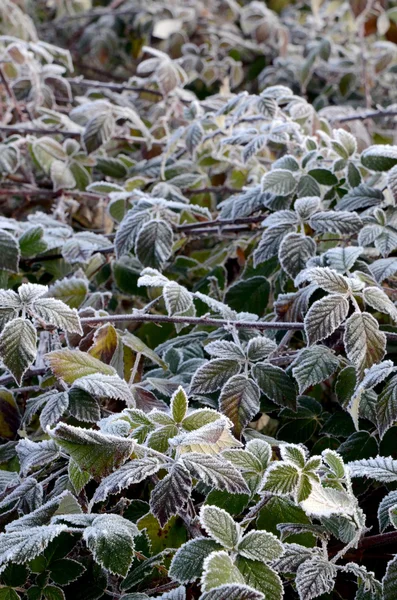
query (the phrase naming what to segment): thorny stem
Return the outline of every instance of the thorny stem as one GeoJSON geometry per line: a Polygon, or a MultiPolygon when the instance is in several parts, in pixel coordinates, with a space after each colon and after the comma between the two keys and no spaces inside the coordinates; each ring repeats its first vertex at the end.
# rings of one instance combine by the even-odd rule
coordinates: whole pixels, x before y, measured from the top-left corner
{"type": "MultiPolygon", "coordinates": [[[[81,323],[91,325],[109,322],[144,322],[167,323],[183,323],[200,326],[228,327],[232,326],[238,329],[253,329],[261,331],[268,330],[279,330],[284,331],[292,329],[299,331],[303,331],[305,327],[303,323],[299,322],[259,321],[244,321],[210,318],[212,317],[188,317],[180,316],[129,314],[131,315],[111,315],[100,317],[87,317],[81,319],[81,323]]],[[[397,341],[397,333],[385,332],[386,337],[390,340],[397,341]]],[[[341,326],[337,331],[343,331],[345,327],[341,326]]]]}
{"type": "Polygon", "coordinates": [[[330,121],[347,122],[357,120],[362,121],[371,118],[386,118],[390,117],[397,116],[397,110],[395,109],[385,110],[381,109],[376,111],[371,111],[364,113],[355,113],[351,115],[348,115],[344,117],[336,117],[330,121]]]}

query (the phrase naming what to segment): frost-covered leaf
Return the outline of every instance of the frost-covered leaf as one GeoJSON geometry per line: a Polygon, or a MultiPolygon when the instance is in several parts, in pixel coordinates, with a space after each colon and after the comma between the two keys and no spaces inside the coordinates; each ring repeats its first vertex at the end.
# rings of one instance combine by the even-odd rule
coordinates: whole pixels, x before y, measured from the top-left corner
{"type": "Polygon", "coordinates": [[[150,219],[149,214],[147,210],[131,210],[126,215],[121,222],[116,233],[114,244],[117,258],[129,253],[130,250],[134,248],[136,240],[140,230],[150,219]]]}
{"type": "Polygon", "coordinates": [[[265,594],[265,598],[271,600],[281,600],[283,596],[283,587],[282,582],[279,576],[272,568],[260,561],[255,561],[239,555],[237,562],[238,568],[243,575],[246,583],[255,589],[260,591],[265,594]]]}
{"type": "Polygon", "coordinates": [[[281,225],[273,227],[266,230],[253,254],[254,262],[254,267],[268,260],[277,254],[281,243],[285,235],[286,235],[295,229],[295,227],[290,225],[281,225]]]}
{"type": "Polygon", "coordinates": [[[88,153],[94,152],[97,149],[111,138],[114,131],[115,121],[111,111],[107,110],[98,111],[87,123],[83,135],[83,139],[84,145],[88,153]]]}
{"type": "Polygon", "coordinates": [[[300,472],[298,468],[292,464],[281,462],[277,462],[271,464],[266,473],[263,482],[263,487],[266,491],[270,491],[278,495],[287,495],[293,493],[298,485],[300,472]]]}
{"type": "Polygon", "coordinates": [[[173,281],[169,281],[163,288],[163,296],[167,311],[170,316],[183,314],[193,307],[193,298],[186,288],[173,281]]]}
{"type": "Polygon", "coordinates": [[[69,398],[67,392],[57,392],[49,395],[49,396],[41,413],[40,418],[40,422],[41,426],[44,431],[46,430],[47,426],[51,426],[56,424],[60,419],[67,409],[69,405],[69,398]]]}
{"type": "Polygon", "coordinates": [[[382,581],[383,595],[383,600],[392,600],[396,597],[397,583],[397,557],[395,557],[388,563],[385,575],[382,581]]]}
{"type": "Polygon", "coordinates": [[[208,592],[206,592],[200,596],[199,600],[262,600],[266,597],[262,593],[249,586],[236,584],[226,584],[221,586],[213,588],[208,592]]]}
{"type": "Polygon", "coordinates": [[[381,438],[382,438],[388,429],[393,426],[397,419],[397,376],[393,376],[386,384],[379,396],[376,405],[376,415],[379,434],[381,438]]]}
{"type": "Polygon", "coordinates": [[[52,298],[40,298],[32,303],[32,311],[36,317],[37,316],[48,324],[53,325],[70,333],[77,333],[81,335],[83,334],[78,314],[76,310],[71,308],[60,300],[52,298]]]}
{"type": "Polygon", "coordinates": [[[332,563],[321,558],[317,557],[306,561],[300,565],[297,571],[296,582],[297,589],[299,594],[300,600],[310,600],[332,591],[334,587],[337,571],[336,566],[332,563]]]}
{"type": "Polygon", "coordinates": [[[53,440],[45,440],[38,442],[34,442],[26,438],[19,441],[17,447],[17,452],[20,463],[21,473],[25,475],[34,467],[50,462],[58,458],[59,454],[59,449],[53,440]]]}
{"type": "Polygon", "coordinates": [[[83,536],[88,548],[92,553],[95,560],[105,569],[111,573],[125,577],[132,563],[134,552],[134,536],[138,534],[138,530],[134,524],[118,515],[110,514],[96,516],[93,520],[90,526],[85,529],[83,536]]]}
{"type": "Polygon", "coordinates": [[[391,508],[397,504],[397,491],[391,491],[383,498],[379,504],[377,513],[380,531],[384,532],[391,524],[389,512],[391,508]]]}
{"type": "Polygon", "coordinates": [[[212,356],[219,358],[242,361],[246,360],[245,359],[245,355],[242,349],[236,344],[234,342],[222,340],[218,340],[209,343],[205,347],[205,351],[212,356]]]}
{"type": "Polygon", "coordinates": [[[84,391],[95,397],[102,398],[109,398],[118,399],[126,402],[128,406],[134,406],[134,402],[132,394],[126,382],[117,375],[105,375],[99,373],[95,375],[87,375],[76,380],[73,384],[71,389],[79,389],[84,391]]]}
{"type": "Polygon", "coordinates": [[[361,210],[368,207],[380,204],[383,200],[383,194],[382,190],[370,187],[368,184],[363,183],[347,192],[338,203],[335,209],[343,211],[347,210],[350,211],[361,210]]]}
{"type": "Polygon", "coordinates": [[[269,192],[278,196],[288,196],[297,188],[297,182],[293,174],[289,171],[285,169],[274,169],[263,176],[261,184],[262,184],[262,191],[269,192]]]}
{"type": "Polygon", "coordinates": [[[322,211],[314,214],[310,220],[310,226],[318,233],[333,233],[343,235],[355,233],[362,227],[362,222],[356,213],[345,211],[322,211]]]}
{"type": "Polygon", "coordinates": [[[78,277],[71,277],[69,278],[62,279],[56,282],[50,287],[48,292],[49,296],[53,297],[65,303],[71,308],[78,308],[82,305],[88,294],[88,283],[85,279],[78,277]]]}
{"type": "Polygon", "coordinates": [[[327,267],[316,267],[307,269],[301,274],[301,278],[296,278],[315,283],[321,288],[329,293],[344,294],[348,293],[350,290],[349,282],[347,278],[340,274],[336,271],[327,267]]]}
{"type": "MultiPolygon", "coordinates": [[[[242,445],[237,439],[233,437],[230,431],[232,423],[224,417],[220,416],[217,420],[209,423],[195,430],[177,435],[173,435],[170,441],[171,445],[177,447],[179,454],[190,452],[195,452],[209,454],[215,454],[227,448],[237,447],[242,445]]],[[[174,424],[167,427],[176,427],[174,424]]]]}
{"type": "Polygon", "coordinates": [[[347,464],[349,471],[352,477],[366,477],[381,482],[387,483],[397,481],[397,461],[390,457],[376,456],[378,457],[353,461],[347,464]]]}
{"type": "Polygon", "coordinates": [[[171,563],[169,571],[169,576],[181,583],[188,583],[200,577],[202,573],[204,561],[213,551],[220,550],[222,547],[213,540],[206,538],[196,538],[189,541],[180,547],[174,556],[171,563]]]}
{"type": "Polygon", "coordinates": [[[300,351],[292,366],[292,372],[298,383],[299,393],[302,394],[306,389],[327,379],[335,372],[339,365],[339,361],[332,351],[326,347],[316,345],[309,348],[306,348],[300,351]]]}
{"type": "Polygon", "coordinates": [[[352,499],[347,493],[331,488],[326,488],[317,483],[312,483],[312,490],[308,498],[301,503],[302,508],[305,510],[306,514],[321,517],[328,517],[337,514],[349,515],[354,513],[354,503],[352,499]]]}
{"type": "Polygon", "coordinates": [[[60,423],[56,427],[51,433],[52,438],[64,449],[79,466],[82,470],[87,471],[95,477],[99,477],[107,475],[120,465],[124,463],[131,454],[135,443],[134,440],[109,435],[105,435],[97,431],[82,428],[60,423]]]}
{"type": "Polygon", "coordinates": [[[200,521],[207,534],[223,547],[230,550],[237,548],[242,536],[241,528],[232,518],[228,512],[216,506],[212,506],[204,505],[200,512],[200,521]]]}
{"type": "Polygon", "coordinates": [[[204,561],[204,569],[201,581],[201,588],[204,593],[216,587],[226,584],[239,583],[244,584],[246,583],[243,576],[234,564],[228,554],[224,551],[213,551],[204,561]]]}
{"type": "Polygon", "coordinates": [[[394,321],[397,321],[397,309],[393,302],[389,298],[385,292],[381,288],[371,286],[364,288],[363,292],[363,296],[366,303],[370,306],[377,311],[388,314],[392,317],[394,321]]]}
{"type": "Polygon", "coordinates": [[[384,357],[386,349],[386,337],[384,333],[380,331],[378,323],[370,313],[359,313],[355,312],[347,321],[344,337],[344,342],[348,358],[354,365],[360,377],[362,376],[366,368],[370,367],[374,364],[380,362],[384,357]]]}
{"type": "Polygon", "coordinates": [[[249,360],[253,361],[257,361],[265,359],[270,354],[276,350],[277,344],[272,340],[268,338],[257,336],[249,340],[246,350],[249,360]]]}
{"type": "Polygon", "coordinates": [[[190,393],[204,394],[215,391],[220,388],[233,376],[238,374],[240,370],[240,365],[237,361],[228,359],[214,359],[204,364],[195,372],[191,384],[190,393]]]}
{"type": "Polygon", "coordinates": [[[276,537],[276,536],[271,533],[262,531],[251,531],[245,534],[238,546],[238,553],[246,558],[263,562],[268,562],[279,558],[283,553],[283,546],[276,537]]]}
{"type": "Polygon", "coordinates": [[[37,337],[35,328],[29,320],[22,318],[16,318],[5,325],[0,337],[0,357],[6,367],[11,373],[18,385],[21,385],[22,380],[25,373],[33,363],[36,357],[37,352],[36,343],[37,337]]]}
{"type": "Polygon", "coordinates": [[[27,563],[43,552],[50,542],[62,533],[67,527],[63,525],[52,525],[48,526],[42,526],[26,528],[21,531],[0,534],[0,571],[3,571],[6,565],[10,563],[21,564],[27,563]]]}
{"type": "Polygon", "coordinates": [[[313,303],[305,317],[305,331],[307,335],[309,344],[312,344],[328,337],[343,323],[347,316],[349,309],[349,303],[346,298],[339,294],[329,294],[329,295],[313,303]]]}
{"type": "Polygon", "coordinates": [[[329,267],[343,274],[351,270],[354,264],[363,252],[363,248],[361,246],[355,247],[349,247],[339,247],[333,248],[327,251],[324,256],[324,260],[329,267]]]}
{"type": "Polygon", "coordinates": [[[14,236],[9,232],[4,230],[0,230],[0,269],[11,272],[16,273],[18,272],[18,268],[20,255],[20,250],[18,242],[14,236]]]}
{"type": "Polygon", "coordinates": [[[171,227],[166,221],[160,220],[151,220],[143,225],[138,234],[135,245],[135,252],[142,265],[155,268],[162,267],[171,255],[173,240],[173,233],[171,227]]]}
{"type": "Polygon", "coordinates": [[[236,435],[240,436],[242,431],[259,410],[260,390],[257,384],[252,380],[243,375],[234,375],[226,382],[221,391],[219,398],[219,405],[220,411],[224,414],[233,422],[236,435]]]}
{"type": "Polygon", "coordinates": [[[120,493],[124,489],[141,482],[158,471],[161,467],[161,463],[155,458],[148,458],[135,459],[126,463],[109,475],[101,480],[100,484],[97,488],[91,501],[91,505],[106,500],[109,495],[120,493]]]}
{"type": "Polygon", "coordinates": [[[180,386],[173,395],[171,399],[171,413],[174,421],[179,424],[183,421],[186,415],[188,407],[188,400],[185,392],[181,386],[180,386]]]}
{"type": "Polygon", "coordinates": [[[224,490],[224,489],[233,494],[249,493],[248,487],[241,474],[230,462],[212,455],[196,453],[186,453],[182,458],[184,464],[193,477],[204,480],[203,481],[208,485],[217,489],[224,490]]]}
{"type": "Polygon", "coordinates": [[[272,562],[272,566],[279,572],[294,573],[303,562],[312,558],[313,556],[313,552],[317,549],[308,548],[296,543],[284,543],[283,548],[283,554],[279,558],[272,562]]]}
{"type": "Polygon", "coordinates": [[[192,483],[190,475],[182,463],[175,463],[168,474],[161,480],[157,483],[151,494],[150,501],[150,507],[152,512],[159,522],[161,527],[164,527],[171,517],[179,513],[185,506],[191,494],[192,483]]]}
{"type": "Polygon", "coordinates": [[[282,240],[279,250],[279,257],[282,268],[293,278],[303,269],[305,268],[308,260],[316,255],[316,245],[313,239],[302,234],[298,233],[289,233],[282,240]]]}
{"type": "Polygon", "coordinates": [[[376,171],[387,171],[397,164],[397,146],[377,144],[369,147],[364,150],[361,155],[361,162],[368,169],[376,171]]]}

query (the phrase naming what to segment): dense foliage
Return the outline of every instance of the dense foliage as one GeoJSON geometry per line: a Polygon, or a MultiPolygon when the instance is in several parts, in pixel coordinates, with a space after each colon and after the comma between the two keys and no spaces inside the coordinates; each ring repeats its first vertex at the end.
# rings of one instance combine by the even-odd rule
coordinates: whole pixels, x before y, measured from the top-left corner
{"type": "Polygon", "coordinates": [[[231,600],[330,599],[395,600],[397,592],[397,450],[397,150],[395,128],[397,109],[396,9],[383,3],[355,1],[272,2],[115,0],[94,7],[89,0],[1,0],[0,5],[0,555],[0,600],[94,600],[98,599],[231,600]]]}

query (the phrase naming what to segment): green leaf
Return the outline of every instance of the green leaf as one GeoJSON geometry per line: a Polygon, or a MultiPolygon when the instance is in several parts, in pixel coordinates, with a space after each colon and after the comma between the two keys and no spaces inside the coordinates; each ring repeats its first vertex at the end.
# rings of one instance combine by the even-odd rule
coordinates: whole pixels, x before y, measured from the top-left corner
{"type": "Polygon", "coordinates": [[[221,585],[235,583],[246,583],[244,578],[237,567],[233,563],[228,554],[224,551],[213,551],[204,561],[204,571],[201,580],[201,588],[203,593],[221,585]]]}
{"type": "Polygon", "coordinates": [[[384,333],[379,330],[379,324],[370,313],[355,313],[347,320],[344,338],[344,342],[348,358],[354,365],[359,376],[362,377],[366,369],[379,362],[383,359],[386,349],[386,337],[384,333]]]}
{"type": "Polygon", "coordinates": [[[65,303],[71,308],[78,308],[82,305],[86,298],[88,293],[88,283],[85,279],[76,277],[72,277],[60,280],[50,287],[48,292],[49,296],[53,297],[65,303]]]}
{"type": "Polygon", "coordinates": [[[73,560],[69,558],[61,558],[60,560],[56,560],[50,564],[50,575],[53,582],[59,585],[67,585],[73,581],[75,581],[85,572],[85,567],[76,560],[73,560]]]}
{"type": "Polygon", "coordinates": [[[44,234],[44,229],[39,225],[28,228],[19,239],[19,245],[22,257],[26,258],[27,257],[37,256],[39,254],[43,253],[47,248],[46,242],[42,239],[44,234]]]}
{"type": "Polygon", "coordinates": [[[14,589],[3,587],[5,588],[0,588],[0,600],[20,600],[20,597],[14,589]]]}
{"type": "Polygon", "coordinates": [[[247,279],[238,281],[229,287],[225,295],[225,301],[230,307],[238,312],[248,312],[263,316],[265,313],[268,302],[270,290],[270,285],[267,278],[258,276],[247,279]]]}
{"type": "Polygon", "coordinates": [[[132,452],[135,444],[134,440],[118,437],[111,435],[105,435],[97,431],[82,428],[60,423],[51,432],[51,436],[61,448],[65,450],[83,471],[88,471],[93,477],[103,477],[125,462],[132,452]]]}
{"type": "Polygon", "coordinates": [[[397,146],[383,145],[379,144],[366,148],[361,155],[361,163],[367,168],[374,171],[387,171],[397,164],[397,146]]]}
{"type": "Polygon", "coordinates": [[[246,583],[253,588],[260,591],[265,594],[266,600],[281,600],[283,596],[283,587],[282,582],[279,576],[272,568],[260,561],[256,561],[240,556],[237,561],[238,568],[244,577],[246,583]]]}
{"type": "Polygon", "coordinates": [[[185,417],[187,412],[188,405],[188,401],[187,396],[182,387],[180,386],[173,395],[171,399],[171,411],[173,419],[177,424],[181,423],[185,417]]]}
{"type": "Polygon", "coordinates": [[[79,350],[74,350],[64,349],[51,352],[46,356],[52,371],[57,378],[62,379],[67,383],[72,384],[75,380],[88,375],[94,375],[100,373],[106,375],[116,375],[115,369],[86,353],[79,350]]]}
{"type": "Polygon", "coordinates": [[[239,544],[242,534],[240,526],[235,522],[228,512],[215,506],[204,505],[201,509],[200,514],[200,519],[201,523],[208,535],[225,548],[229,550],[236,549],[239,544]]]}
{"type": "Polygon", "coordinates": [[[308,173],[309,176],[313,177],[316,181],[322,185],[333,186],[337,184],[338,180],[336,176],[328,169],[318,168],[314,168],[316,169],[311,169],[308,173]]]}
{"type": "Polygon", "coordinates": [[[235,436],[239,437],[246,426],[259,411],[260,390],[257,384],[252,380],[243,375],[233,375],[226,383],[222,389],[219,399],[219,405],[220,411],[228,417],[234,425],[235,436]]]}
{"type": "Polygon", "coordinates": [[[45,600],[66,600],[65,594],[64,593],[62,589],[56,586],[48,585],[46,585],[43,590],[43,592],[45,600]]]}
{"type": "Polygon", "coordinates": [[[298,484],[299,478],[299,470],[294,465],[280,462],[278,463],[273,463],[265,475],[263,486],[266,491],[270,491],[276,494],[285,495],[293,493],[298,484]]]}
{"type": "Polygon", "coordinates": [[[134,552],[134,536],[139,534],[136,526],[120,516],[112,514],[100,515],[93,520],[92,525],[85,529],[83,536],[88,548],[93,554],[95,561],[112,574],[116,574],[125,577],[132,563],[134,552]]]}
{"type": "Polygon", "coordinates": [[[34,362],[37,353],[36,342],[37,341],[36,330],[32,323],[28,320],[23,318],[17,318],[6,324],[0,336],[0,356],[5,366],[11,373],[18,385],[21,385],[24,374],[34,362]]]}
{"type": "Polygon", "coordinates": [[[129,332],[125,332],[122,336],[122,340],[124,344],[135,352],[141,354],[160,366],[164,369],[168,369],[166,363],[152,350],[138,337],[129,332]]]}
{"type": "Polygon", "coordinates": [[[16,273],[18,272],[18,268],[20,256],[20,250],[18,242],[15,237],[8,232],[4,230],[0,230],[0,270],[16,273]]]}
{"type": "Polygon", "coordinates": [[[296,405],[296,389],[293,381],[285,372],[282,368],[266,362],[260,362],[253,366],[252,373],[263,393],[271,400],[282,406],[286,406],[295,409],[296,405]]]}

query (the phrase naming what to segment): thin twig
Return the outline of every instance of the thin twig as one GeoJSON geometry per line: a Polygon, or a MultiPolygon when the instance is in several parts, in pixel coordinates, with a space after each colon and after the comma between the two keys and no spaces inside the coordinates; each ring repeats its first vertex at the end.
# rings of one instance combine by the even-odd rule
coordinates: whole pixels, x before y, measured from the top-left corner
{"type": "Polygon", "coordinates": [[[192,223],[184,223],[177,226],[177,231],[190,231],[196,229],[200,229],[206,227],[223,227],[227,225],[253,224],[261,222],[265,219],[264,215],[257,215],[257,216],[234,218],[236,219],[217,219],[210,221],[199,221],[192,223]]]}
{"type": "Polygon", "coordinates": [[[31,127],[28,125],[26,126],[20,125],[18,126],[0,126],[0,131],[7,133],[25,135],[31,134],[42,135],[62,135],[63,137],[76,138],[80,138],[82,134],[80,131],[68,131],[57,129],[51,129],[31,127]]]}
{"type": "Polygon", "coordinates": [[[159,97],[163,97],[163,93],[158,90],[153,90],[149,88],[136,86],[131,86],[127,84],[103,82],[99,81],[86,79],[81,77],[74,78],[67,78],[66,80],[73,85],[78,85],[89,88],[108,89],[112,91],[120,92],[125,91],[130,91],[140,93],[149,93],[159,97]]]}
{"type": "Polygon", "coordinates": [[[361,120],[362,121],[371,118],[385,118],[393,116],[397,116],[397,109],[389,110],[385,110],[381,109],[379,110],[370,112],[360,113],[355,113],[351,115],[348,115],[344,117],[337,117],[330,119],[331,121],[346,122],[357,120],[361,120]]]}

